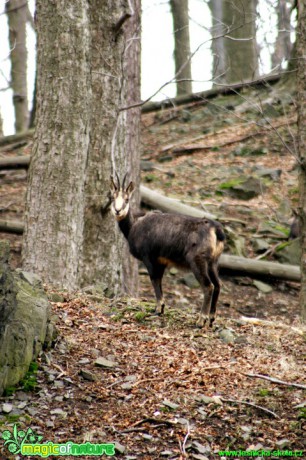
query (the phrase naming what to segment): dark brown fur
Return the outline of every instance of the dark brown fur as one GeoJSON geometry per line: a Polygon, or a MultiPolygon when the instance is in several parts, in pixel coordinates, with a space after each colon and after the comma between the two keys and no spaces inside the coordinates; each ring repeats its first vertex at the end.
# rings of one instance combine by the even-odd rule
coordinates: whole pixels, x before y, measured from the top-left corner
{"type": "Polygon", "coordinates": [[[113,207],[116,209],[116,197],[119,191],[126,197],[127,202],[122,207],[127,211],[119,216],[119,210],[113,211],[114,215],[118,215],[118,223],[121,230],[128,242],[131,254],[144,263],[148,271],[155,293],[157,301],[157,307],[161,307],[161,314],[164,310],[164,303],[162,289],[162,278],[166,267],[172,265],[192,271],[202,287],[204,294],[204,299],[198,323],[202,327],[208,319],[211,326],[215,318],[216,307],[220,289],[220,282],[217,271],[217,261],[223,250],[225,236],[221,224],[213,220],[197,218],[174,214],[150,212],[138,218],[134,216],[128,205],[129,197],[133,188],[132,182],[125,190],[113,183],[113,207]]]}

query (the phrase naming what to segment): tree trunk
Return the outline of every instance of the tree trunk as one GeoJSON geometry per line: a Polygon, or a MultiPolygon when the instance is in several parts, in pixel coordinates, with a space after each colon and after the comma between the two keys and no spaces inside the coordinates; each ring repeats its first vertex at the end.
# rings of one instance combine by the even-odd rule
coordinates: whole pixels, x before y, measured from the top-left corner
{"type": "Polygon", "coordinates": [[[224,38],[223,36],[226,32],[226,28],[222,21],[223,15],[223,0],[210,0],[208,4],[211,12],[212,22],[211,34],[212,38],[211,46],[213,57],[213,67],[212,74],[213,80],[219,81],[226,72],[225,50],[224,47],[224,38]]]}
{"type": "Polygon", "coordinates": [[[34,137],[26,200],[25,230],[23,248],[23,267],[38,274],[47,283],[71,290],[78,288],[79,257],[82,252],[84,219],[84,201],[85,173],[88,160],[89,130],[91,111],[91,91],[89,75],[90,47],[89,23],[87,16],[87,1],[69,2],[62,0],[51,2],[36,0],[37,49],[37,119],[34,137]]]}
{"type": "Polygon", "coordinates": [[[188,0],[170,0],[171,12],[172,12],[174,35],[175,47],[174,52],[175,70],[177,82],[177,95],[180,95],[188,93],[192,93],[192,80],[191,65],[190,54],[191,56],[190,48],[189,25],[188,0]]]}
{"type": "MultiPolygon", "coordinates": [[[[125,37],[132,36],[140,25],[136,26],[139,16],[139,9],[130,9],[130,2],[125,1],[123,9],[121,0],[102,3],[98,0],[92,0],[89,5],[91,45],[91,82],[93,97],[91,108],[91,141],[89,149],[85,188],[86,204],[84,219],[84,242],[81,257],[80,284],[91,284],[97,280],[102,281],[109,295],[115,295],[122,292],[124,282],[123,277],[123,261],[126,256],[124,242],[113,217],[109,211],[100,214],[101,203],[107,203],[109,194],[110,175],[116,171],[121,175],[131,166],[131,158],[134,153],[138,155],[137,140],[138,118],[131,122],[130,116],[125,112],[119,115],[119,109],[121,105],[125,105],[125,97],[131,89],[139,80],[138,69],[140,47],[131,40],[125,43],[125,37]],[[134,52],[136,57],[133,63],[126,65],[126,55],[132,56],[134,52]],[[127,78],[133,70],[138,79],[127,82],[127,78]],[[134,147],[130,138],[135,133],[134,147]],[[130,28],[135,22],[136,29],[130,28]],[[135,147],[136,152],[130,150],[135,147]]],[[[136,183],[138,179],[137,167],[135,173],[136,183]]]]}
{"type": "MultiPolygon", "coordinates": [[[[140,68],[141,44],[141,0],[134,0],[130,3],[133,9],[131,17],[126,23],[124,30],[124,36],[125,48],[122,72],[123,78],[123,85],[121,101],[121,106],[129,106],[141,99],[140,89],[141,87],[140,77],[141,73],[140,68]]],[[[124,163],[121,175],[128,171],[128,178],[135,183],[136,189],[132,197],[132,208],[140,208],[140,193],[139,189],[140,179],[140,127],[141,107],[137,107],[126,110],[120,112],[119,121],[118,137],[122,139],[118,144],[118,159],[123,159],[124,163]]],[[[138,290],[138,261],[130,255],[129,248],[124,240],[123,267],[123,277],[124,289],[129,295],[137,296],[138,290]]]]}
{"type": "Polygon", "coordinates": [[[287,0],[278,0],[277,9],[277,37],[275,43],[275,47],[274,52],[272,55],[272,69],[278,68],[279,70],[282,66],[282,61],[284,60],[289,61],[291,53],[292,48],[292,44],[290,38],[291,23],[290,18],[291,5],[287,7],[287,0]]]}
{"type": "Polygon", "coordinates": [[[217,73],[213,75],[215,82],[228,84],[257,78],[258,74],[258,53],[256,41],[256,12],[257,0],[233,0],[217,3],[212,9],[212,2],[210,6],[213,14],[213,23],[217,28],[217,36],[222,35],[213,47],[214,59],[214,69],[217,73]]]}
{"type": "Polygon", "coordinates": [[[302,250],[301,261],[301,280],[300,303],[302,320],[306,323],[306,79],[305,81],[306,67],[305,53],[306,47],[306,0],[298,0],[298,20],[297,43],[297,99],[298,121],[298,151],[300,168],[299,171],[299,213],[301,228],[301,246],[302,250]]]}
{"type": "Polygon", "coordinates": [[[26,37],[26,33],[27,11],[28,13],[27,3],[23,0],[8,0],[6,3],[6,13],[8,18],[10,51],[11,63],[11,85],[13,92],[13,102],[15,114],[15,126],[16,132],[25,131],[28,127],[28,120],[29,116],[28,109],[27,84],[27,60],[26,37]]]}

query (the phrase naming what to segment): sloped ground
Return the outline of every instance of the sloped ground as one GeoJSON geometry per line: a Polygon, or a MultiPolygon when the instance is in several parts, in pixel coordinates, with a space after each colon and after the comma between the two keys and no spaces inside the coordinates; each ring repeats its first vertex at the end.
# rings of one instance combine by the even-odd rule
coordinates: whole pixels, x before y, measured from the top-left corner
{"type": "MultiPolygon", "coordinates": [[[[224,279],[215,329],[202,331],[194,328],[196,308],[202,300],[199,290],[187,286],[183,274],[173,271],[165,276],[165,292],[168,303],[164,320],[151,316],[153,295],[148,278],[141,269],[141,298],[107,300],[96,294],[68,296],[51,292],[54,312],[58,317],[59,334],[54,349],[41,356],[37,377],[38,384],[35,393],[25,393],[22,389],[12,396],[3,397],[1,402],[12,404],[10,413],[0,415],[1,428],[10,428],[16,420],[24,430],[30,427],[44,436],[44,440],[84,442],[118,442],[116,458],[133,459],[182,458],[213,459],[222,457],[220,450],[305,450],[305,390],[246,375],[263,374],[288,382],[305,384],[305,331],[298,319],[298,284],[267,281],[271,292],[263,293],[247,278],[224,279]],[[99,357],[109,360],[101,368],[94,364],[99,357]],[[255,316],[256,322],[246,319],[255,316]]],[[[218,216],[225,225],[228,236],[228,251],[240,252],[250,257],[265,257],[273,260],[280,245],[287,240],[291,210],[297,203],[297,175],[294,151],[295,111],[290,95],[278,93],[276,88],[267,88],[192,104],[143,116],[143,182],[191,205],[202,207],[218,216]],[[230,188],[243,178],[260,177],[260,191],[254,198],[245,200],[234,196],[230,188]],[[254,240],[265,240],[269,246],[259,253],[254,240]]],[[[22,215],[26,175],[20,171],[3,174],[1,189],[1,216],[15,220],[22,215]]],[[[20,238],[1,234],[12,241],[13,264],[19,264],[20,238]]],[[[285,454],[276,451],[274,458],[285,458],[285,454]]],[[[4,458],[10,458],[7,450],[3,449],[4,458]]]]}

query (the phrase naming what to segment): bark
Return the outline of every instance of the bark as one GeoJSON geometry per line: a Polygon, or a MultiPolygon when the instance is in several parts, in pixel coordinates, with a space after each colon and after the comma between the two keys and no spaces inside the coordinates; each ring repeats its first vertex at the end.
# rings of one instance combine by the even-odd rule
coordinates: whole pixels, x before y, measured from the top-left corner
{"type": "MultiPolygon", "coordinates": [[[[93,95],[91,107],[91,141],[88,154],[88,162],[85,187],[86,203],[84,218],[84,242],[81,254],[80,285],[92,284],[96,280],[102,281],[111,296],[122,292],[123,284],[123,260],[126,254],[122,237],[110,212],[103,213],[101,219],[100,208],[108,201],[110,176],[115,170],[119,173],[124,172],[133,152],[125,153],[126,141],[123,132],[129,120],[126,113],[119,117],[119,108],[129,87],[125,81],[125,37],[124,27],[127,26],[134,12],[130,7],[130,2],[117,0],[110,2],[101,2],[97,0],[92,0],[89,4],[91,52],[91,84],[93,95]]],[[[138,74],[138,67],[133,70],[138,74]]]]}
{"type": "MultiPolygon", "coordinates": [[[[141,96],[140,91],[141,85],[140,78],[141,72],[140,68],[141,44],[141,0],[132,0],[131,5],[132,9],[130,18],[126,22],[124,26],[124,41],[125,45],[122,69],[123,85],[121,95],[121,105],[129,106],[136,100],[140,100],[141,96]]],[[[139,189],[140,179],[140,127],[141,107],[137,107],[124,111],[120,111],[119,118],[118,136],[121,140],[118,144],[118,157],[117,161],[121,159],[121,175],[128,171],[128,178],[135,183],[136,189],[132,197],[132,208],[139,208],[140,204],[140,193],[139,189]]],[[[138,290],[138,262],[130,254],[127,243],[124,240],[123,265],[123,279],[124,289],[129,295],[137,296],[138,290]]]]}
{"type": "Polygon", "coordinates": [[[297,57],[297,99],[298,121],[298,153],[300,166],[299,173],[299,211],[301,234],[301,246],[302,250],[301,259],[301,287],[300,296],[301,318],[306,323],[306,82],[305,78],[306,70],[306,61],[305,57],[306,43],[306,0],[299,0],[298,5],[297,57]]]}
{"type": "Polygon", "coordinates": [[[277,35],[274,52],[272,55],[272,68],[281,68],[281,65],[284,60],[288,61],[290,58],[292,48],[292,44],[290,38],[291,23],[290,19],[291,5],[287,6],[287,0],[278,0],[277,11],[277,35]]]}
{"type": "Polygon", "coordinates": [[[87,17],[87,4],[86,0],[71,3],[61,0],[49,2],[37,0],[36,7],[37,47],[37,121],[34,137],[26,200],[25,229],[23,248],[23,267],[38,274],[47,283],[71,290],[78,287],[78,275],[79,256],[82,251],[84,212],[84,186],[89,140],[90,103],[91,99],[88,62],[90,48],[89,23],[87,17]]]}
{"type": "Polygon", "coordinates": [[[213,68],[212,73],[213,79],[218,79],[225,75],[226,71],[226,66],[224,40],[223,36],[226,32],[226,28],[222,21],[223,15],[222,13],[223,9],[223,0],[210,0],[208,3],[211,12],[212,22],[211,34],[212,38],[211,46],[213,57],[213,68]]]}
{"type": "Polygon", "coordinates": [[[8,19],[10,52],[11,64],[11,85],[13,92],[13,102],[15,114],[15,126],[16,132],[25,131],[28,127],[28,120],[29,116],[28,109],[27,84],[27,56],[26,41],[27,5],[24,0],[8,0],[6,3],[6,11],[8,19]]]}
{"type": "Polygon", "coordinates": [[[177,95],[180,95],[188,93],[192,93],[192,85],[191,62],[190,58],[191,54],[190,49],[189,23],[188,0],[170,0],[170,4],[173,20],[174,38],[175,46],[174,51],[175,71],[177,79],[177,95]]]}
{"type": "Polygon", "coordinates": [[[214,68],[218,73],[213,75],[216,83],[223,83],[227,84],[232,83],[255,79],[258,75],[258,54],[256,40],[256,12],[257,0],[233,0],[229,1],[224,1],[216,4],[216,8],[211,8],[214,16],[213,23],[217,25],[217,33],[221,32],[222,38],[217,38],[218,42],[213,48],[214,56],[214,68]]]}

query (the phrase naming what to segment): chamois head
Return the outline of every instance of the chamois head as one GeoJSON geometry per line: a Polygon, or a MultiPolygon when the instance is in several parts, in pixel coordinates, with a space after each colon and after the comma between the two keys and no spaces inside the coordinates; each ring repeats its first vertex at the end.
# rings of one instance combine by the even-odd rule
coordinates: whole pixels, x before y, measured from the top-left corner
{"type": "Polygon", "coordinates": [[[126,173],[121,184],[117,172],[116,175],[117,185],[115,182],[113,176],[111,176],[111,187],[112,201],[111,210],[113,214],[118,222],[124,219],[128,215],[129,209],[129,201],[132,194],[134,190],[134,185],[132,181],[125,189],[125,182],[127,175],[126,173]]]}

